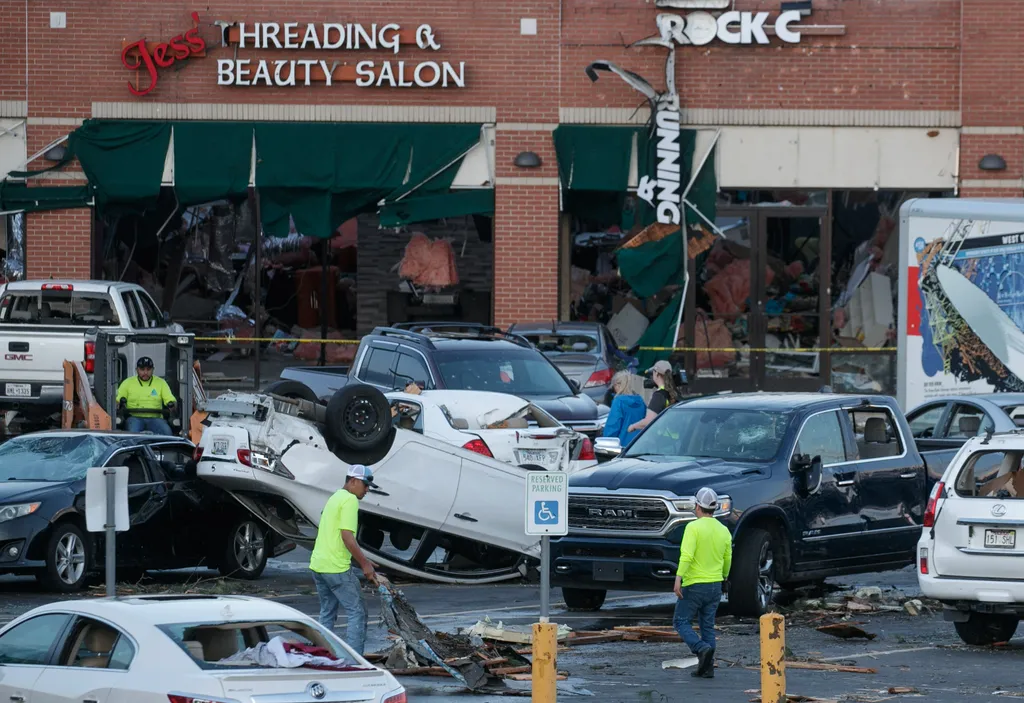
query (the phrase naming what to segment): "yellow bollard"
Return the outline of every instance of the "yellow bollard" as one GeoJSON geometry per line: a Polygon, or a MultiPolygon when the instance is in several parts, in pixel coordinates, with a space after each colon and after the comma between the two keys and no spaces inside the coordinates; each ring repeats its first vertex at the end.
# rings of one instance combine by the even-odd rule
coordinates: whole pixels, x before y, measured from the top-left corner
{"type": "Polygon", "coordinates": [[[784,617],[776,613],[768,613],[760,617],[761,696],[762,703],[785,703],[786,699],[785,666],[785,624],[784,617]]]}
{"type": "Polygon", "coordinates": [[[532,658],[532,703],[555,703],[556,699],[557,673],[557,624],[551,623],[535,623],[533,627],[532,658]]]}

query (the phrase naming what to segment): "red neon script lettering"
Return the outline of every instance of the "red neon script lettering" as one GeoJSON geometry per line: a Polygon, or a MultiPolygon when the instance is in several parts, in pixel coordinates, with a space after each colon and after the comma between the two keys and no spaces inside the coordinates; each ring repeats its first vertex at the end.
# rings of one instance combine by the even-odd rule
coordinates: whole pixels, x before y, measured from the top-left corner
{"type": "Polygon", "coordinates": [[[125,47],[121,55],[122,64],[130,70],[145,69],[148,76],[148,86],[139,90],[129,82],[129,91],[136,96],[143,96],[153,91],[158,83],[158,69],[170,68],[177,61],[185,60],[192,56],[202,54],[206,48],[205,42],[198,34],[199,16],[197,12],[192,12],[191,17],[195,26],[181,35],[177,35],[168,42],[155,45],[151,53],[144,38],[125,47]]]}

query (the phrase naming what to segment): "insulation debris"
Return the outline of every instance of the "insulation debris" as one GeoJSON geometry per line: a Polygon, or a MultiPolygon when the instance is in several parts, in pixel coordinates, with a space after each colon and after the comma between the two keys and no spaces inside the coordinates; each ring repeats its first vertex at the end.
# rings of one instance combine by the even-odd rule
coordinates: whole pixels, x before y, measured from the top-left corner
{"type": "Polygon", "coordinates": [[[450,242],[445,239],[432,240],[422,233],[416,232],[412,236],[405,250],[404,256],[400,264],[399,275],[415,284],[430,288],[442,288],[458,284],[459,280],[455,264],[455,256],[450,242]]]}
{"type": "Polygon", "coordinates": [[[686,669],[695,666],[699,661],[697,657],[689,657],[681,659],[662,661],[662,669],[686,669]]]}
{"type": "MultiPolygon", "coordinates": [[[[486,640],[520,644],[532,644],[532,628],[528,626],[506,626],[500,621],[495,625],[487,616],[485,619],[476,623],[472,627],[461,630],[460,635],[469,636],[476,636],[486,640]]],[[[564,641],[569,637],[571,630],[567,625],[559,625],[557,632],[557,641],[564,641]]]]}
{"type": "Polygon", "coordinates": [[[871,640],[875,639],[877,635],[865,631],[851,624],[843,623],[837,623],[835,624],[826,625],[816,628],[817,631],[834,636],[841,639],[864,639],[871,640]]]}

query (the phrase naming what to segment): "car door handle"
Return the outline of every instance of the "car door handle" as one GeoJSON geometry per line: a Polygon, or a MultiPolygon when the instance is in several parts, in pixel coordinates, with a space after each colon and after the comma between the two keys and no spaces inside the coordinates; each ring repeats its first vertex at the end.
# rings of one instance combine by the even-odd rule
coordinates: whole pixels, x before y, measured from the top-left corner
{"type": "Polygon", "coordinates": [[[10,696],[10,700],[15,702],[16,703],[23,703],[25,700],[24,696],[23,696],[15,694],[10,696]]]}
{"type": "Polygon", "coordinates": [[[458,519],[467,521],[472,522],[478,522],[478,520],[472,517],[468,514],[454,514],[454,517],[458,519]]]}
{"type": "Polygon", "coordinates": [[[842,474],[835,474],[836,481],[836,485],[841,487],[845,487],[854,485],[855,478],[853,473],[846,473],[842,474]]]}
{"type": "Polygon", "coordinates": [[[389,496],[390,494],[389,493],[379,489],[373,488],[369,488],[369,492],[375,494],[385,496],[389,496]]]}
{"type": "Polygon", "coordinates": [[[900,475],[900,479],[914,479],[918,477],[918,472],[907,472],[900,475]]]}
{"type": "Polygon", "coordinates": [[[88,698],[84,698],[86,699],[83,699],[82,703],[99,703],[97,699],[88,698]]]}

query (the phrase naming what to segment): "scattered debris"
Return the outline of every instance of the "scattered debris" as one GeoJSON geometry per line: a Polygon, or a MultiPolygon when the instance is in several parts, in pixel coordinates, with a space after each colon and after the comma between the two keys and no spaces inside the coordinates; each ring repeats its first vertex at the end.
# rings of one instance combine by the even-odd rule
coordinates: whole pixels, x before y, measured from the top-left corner
{"type": "Polygon", "coordinates": [[[898,686],[896,687],[891,687],[888,689],[888,693],[894,695],[913,694],[917,694],[921,692],[917,689],[912,687],[906,687],[898,686]]]}
{"type": "MultiPolygon", "coordinates": [[[[484,640],[488,640],[518,644],[532,644],[532,626],[506,626],[500,621],[495,625],[488,616],[485,619],[476,623],[472,627],[462,629],[459,634],[467,636],[477,636],[484,640]]],[[[571,630],[567,625],[558,625],[557,640],[562,641],[569,637],[571,630]]]]}
{"type": "Polygon", "coordinates": [[[903,605],[903,609],[909,614],[913,616],[919,615],[924,608],[924,607],[921,601],[916,599],[906,601],[903,605]]]}
{"type": "MultiPolygon", "coordinates": [[[[795,694],[786,694],[785,699],[786,703],[839,703],[834,699],[825,699],[795,694]]],[[[743,692],[749,694],[756,694],[760,696],[760,690],[756,689],[749,689],[743,692]]],[[[761,703],[762,699],[759,697],[750,699],[751,703],[761,703]]]]}
{"type": "Polygon", "coordinates": [[[836,623],[817,627],[817,631],[831,635],[841,639],[863,639],[872,640],[876,638],[877,634],[869,633],[860,628],[848,623],[836,623]]]}
{"type": "Polygon", "coordinates": [[[880,599],[882,594],[881,588],[873,586],[865,587],[858,590],[854,596],[858,599],[866,600],[875,599],[880,599]]]}
{"type": "Polygon", "coordinates": [[[698,657],[687,657],[687,658],[664,661],[662,663],[662,669],[686,669],[695,666],[698,662],[698,657]]]}
{"type": "Polygon", "coordinates": [[[785,661],[785,668],[790,669],[798,669],[818,671],[840,673],[876,674],[877,670],[873,668],[849,666],[835,664],[804,661],[785,661]]]}

